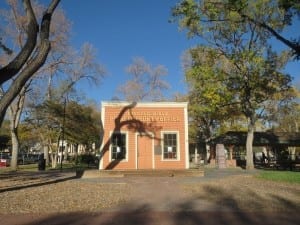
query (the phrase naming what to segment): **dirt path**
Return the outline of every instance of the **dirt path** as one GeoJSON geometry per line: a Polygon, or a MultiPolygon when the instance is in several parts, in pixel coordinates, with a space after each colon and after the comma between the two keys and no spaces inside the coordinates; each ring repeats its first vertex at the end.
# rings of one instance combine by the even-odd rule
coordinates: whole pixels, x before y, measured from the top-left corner
{"type": "Polygon", "coordinates": [[[110,208],[104,211],[121,211],[125,212],[136,211],[153,211],[162,212],[166,211],[170,212],[189,211],[212,211],[217,209],[221,211],[226,210],[226,207],[221,207],[209,201],[196,198],[194,198],[189,194],[184,191],[183,183],[187,182],[182,179],[175,178],[169,177],[134,177],[136,178],[123,179],[124,183],[129,184],[131,188],[127,195],[130,200],[123,204],[110,208]]]}
{"type": "Polygon", "coordinates": [[[132,179],[129,182],[132,188],[130,192],[131,197],[129,202],[119,208],[120,209],[129,209],[129,205],[131,207],[130,210],[135,210],[140,209],[154,211],[172,211],[176,210],[179,205],[187,199],[186,195],[181,189],[176,179],[165,177],[155,177],[145,178],[137,177],[139,178],[132,179]]]}

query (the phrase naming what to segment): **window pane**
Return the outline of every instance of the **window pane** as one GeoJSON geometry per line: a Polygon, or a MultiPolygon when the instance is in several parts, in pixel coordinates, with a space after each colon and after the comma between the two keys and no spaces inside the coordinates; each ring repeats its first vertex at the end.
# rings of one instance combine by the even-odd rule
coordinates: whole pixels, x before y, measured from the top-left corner
{"type": "Polygon", "coordinates": [[[126,157],[126,134],[119,133],[115,133],[112,135],[111,142],[111,158],[114,160],[118,159],[118,160],[127,158],[126,157]]]}
{"type": "Polygon", "coordinates": [[[163,151],[164,149],[163,158],[166,159],[177,159],[177,134],[171,133],[166,133],[165,135],[164,133],[163,146],[163,151]]]}

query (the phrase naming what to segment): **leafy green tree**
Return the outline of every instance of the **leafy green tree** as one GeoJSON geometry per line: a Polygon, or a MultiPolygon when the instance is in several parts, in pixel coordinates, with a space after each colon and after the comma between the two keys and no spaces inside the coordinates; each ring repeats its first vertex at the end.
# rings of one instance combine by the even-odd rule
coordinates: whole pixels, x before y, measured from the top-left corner
{"type": "Polygon", "coordinates": [[[10,145],[10,136],[8,135],[0,135],[0,152],[5,149],[9,147],[10,145]]]}
{"type": "Polygon", "coordinates": [[[45,139],[52,154],[52,166],[55,167],[58,153],[58,141],[65,141],[69,144],[73,144],[76,148],[76,153],[78,145],[82,145],[85,146],[86,151],[89,152],[93,149],[92,146],[99,147],[100,138],[101,132],[100,115],[93,106],[81,105],[74,101],[69,101],[64,104],[54,101],[47,101],[35,108],[35,109],[26,120],[28,127],[32,127],[32,132],[38,133],[42,140],[45,139]]]}
{"type": "Polygon", "coordinates": [[[225,85],[226,74],[222,70],[226,63],[226,58],[213,49],[203,46],[198,46],[198,47],[188,50],[187,54],[190,56],[190,63],[185,65],[185,70],[186,80],[188,84],[189,92],[189,111],[190,115],[193,119],[193,123],[197,132],[194,133],[206,141],[209,141],[215,134],[222,121],[228,118],[233,113],[229,111],[229,105],[228,103],[233,97],[232,93],[229,93],[225,85]],[[223,68],[219,66],[223,64],[223,68]]]}
{"type": "Polygon", "coordinates": [[[0,131],[0,151],[9,148],[7,147],[11,147],[11,138],[9,134],[9,121],[6,120],[5,119],[0,127],[1,128],[0,131]]]}
{"type": "Polygon", "coordinates": [[[9,121],[8,120],[4,120],[1,126],[0,127],[1,128],[0,131],[0,135],[9,135],[9,121]]]}
{"type": "MultiPolygon", "coordinates": [[[[50,152],[55,153],[57,149],[56,146],[57,141],[61,127],[61,121],[57,118],[57,114],[60,113],[62,114],[62,110],[63,106],[60,104],[56,104],[50,101],[47,101],[40,104],[35,105],[30,107],[30,111],[28,111],[25,119],[23,124],[23,131],[25,126],[26,127],[25,131],[38,139],[38,143],[40,143],[42,147],[47,149],[47,154],[49,150],[50,152]]],[[[56,163],[56,159],[51,162],[56,163]]]]}
{"type": "Polygon", "coordinates": [[[300,102],[299,104],[300,91],[298,90],[292,90],[294,91],[290,94],[299,98],[295,100],[297,101],[292,101],[287,104],[281,105],[277,108],[273,107],[269,110],[274,110],[269,114],[273,115],[269,118],[271,128],[275,130],[275,131],[286,132],[300,132],[300,127],[299,129],[300,123],[300,102]]]}
{"type": "Polygon", "coordinates": [[[215,22],[215,25],[218,26],[226,22],[234,20],[236,25],[238,26],[245,23],[254,27],[259,27],[264,37],[268,39],[274,37],[289,48],[291,49],[294,56],[299,60],[300,54],[300,44],[299,37],[292,38],[283,36],[283,32],[285,28],[292,25],[300,15],[300,4],[298,0],[257,0],[253,1],[247,0],[232,0],[214,1],[192,0],[181,0],[173,9],[173,15],[181,17],[180,22],[180,26],[188,29],[188,36],[200,35],[203,31],[203,24],[207,25],[211,22],[215,22]],[[187,17],[183,17],[184,14],[189,16],[187,17]]]}
{"type": "MultiPolygon", "coordinates": [[[[247,169],[253,169],[253,153],[252,149],[253,139],[256,123],[264,112],[264,106],[270,99],[274,99],[280,93],[284,93],[290,89],[291,76],[281,72],[288,59],[288,54],[282,54],[279,56],[269,48],[267,40],[271,36],[264,29],[243,19],[237,12],[229,10],[226,4],[221,1],[205,1],[183,0],[173,8],[173,15],[181,27],[188,30],[188,35],[201,37],[213,51],[216,56],[212,57],[214,59],[213,63],[209,64],[209,58],[204,57],[202,65],[192,68],[196,76],[203,77],[209,77],[217,88],[214,91],[214,86],[206,82],[201,85],[213,86],[205,89],[211,96],[212,106],[215,102],[221,110],[226,105],[231,105],[234,112],[238,112],[243,114],[247,120],[248,124],[248,131],[246,147],[247,151],[247,169]],[[211,66],[206,67],[205,63],[211,66]],[[214,71],[210,69],[213,66],[214,71]]],[[[266,5],[259,1],[252,1],[247,4],[249,12],[254,17],[261,21],[273,13],[274,8],[267,8],[268,11],[264,10],[266,5]]],[[[196,97],[200,98],[205,97],[205,92],[196,97]]],[[[216,114],[222,114],[222,110],[220,112],[216,114]]]]}
{"type": "Polygon", "coordinates": [[[23,121],[19,123],[18,130],[18,137],[20,142],[19,149],[19,153],[20,151],[22,152],[29,153],[31,149],[32,150],[35,152],[39,152],[42,150],[40,149],[42,146],[40,144],[39,134],[29,126],[28,125],[26,122],[23,121]]]}
{"type": "MultiPolygon", "coordinates": [[[[276,110],[276,114],[273,116],[271,121],[273,125],[273,130],[281,132],[298,133],[300,132],[299,126],[300,124],[300,106],[299,102],[295,101],[294,101],[280,107],[276,110]]],[[[296,160],[296,147],[294,146],[290,146],[288,147],[289,155],[290,155],[292,160],[296,160]]],[[[299,89],[295,92],[298,93],[298,98],[299,96],[299,89]]]]}
{"type": "Polygon", "coordinates": [[[249,12],[248,1],[246,0],[230,0],[222,2],[227,9],[233,12],[236,12],[240,15],[241,19],[246,20],[246,21],[262,28],[271,35],[284,44],[289,47],[292,51],[294,56],[299,60],[300,58],[300,42],[299,37],[295,37],[291,39],[283,36],[282,33],[285,27],[292,25],[296,17],[300,17],[300,2],[297,0],[278,0],[260,1],[256,1],[260,5],[262,10],[267,10],[267,12],[273,12],[271,14],[267,13],[265,18],[257,17],[249,12]]]}
{"type": "Polygon", "coordinates": [[[67,141],[75,146],[75,158],[77,158],[78,148],[80,144],[84,146],[86,153],[90,153],[94,151],[93,147],[98,148],[100,147],[100,136],[103,131],[100,123],[101,119],[100,113],[97,112],[94,107],[86,105],[80,105],[76,102],[73,101],[68,103],[66,110],[65,127],[65,134],[67,141]]]}

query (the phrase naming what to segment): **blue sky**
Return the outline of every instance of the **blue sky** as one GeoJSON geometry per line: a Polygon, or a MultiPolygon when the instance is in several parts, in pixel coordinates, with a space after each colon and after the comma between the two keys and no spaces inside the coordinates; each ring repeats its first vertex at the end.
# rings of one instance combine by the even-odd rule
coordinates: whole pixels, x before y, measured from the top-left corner
{"type": "MultiPolygon", "coordinates": [[[[125,68],[132,63],[133,57],[142,57],[149,63],[154,66],[163,65],[168,69],[168,75],[164,78],[171,86],[170,90],[166,92],[166,96],[171,97],[175,92],[186,93],[186,88],[184,80],[184,75],[181,64],[181,57],[184,51],[200,42],[200,39],[187,39],[185,32],[180,32],[176,23],[169,23],[171,8],[180,0],[70,0],[62,0],[60,4],[67,16],[67,18],[73,22],[71,40],[73,46],[78,49],[86,42],[92,44],[97,50],[97,59],[99,63],[103,64],[107,71],[107,75],[98,87],[88,84],[87,82],[80,85],[81,91],[85,93],[89,98],[93,99],[98,103],[101,101],[111,100],[116,94],[117,87],[126,82],[129,77],[125,72],[125,68]]],[[[294,77],[294,83],[300,88],[300,71],[299,69],[300,61],[295,61],[288,64],[286,71],[294,77]]],[[[296,24],[288,30],[287,37],[295,38],[300,36],[299,30],[300,24],[299,19],[296,24]]],[[[286,47],[278,41],[273,41],[274,45],[279,48],[284,48],[286,47]]],[[[49,0],[42,0],[47,4],[49,0]]]]}
{"type": "MultiPolygon", "coordinates": [[[[83,91],[91,98],[98,102],[108,100],[115,96],[117,87],[125,82],[129,77],[125,72],[125,67],[131,64],[133,57],[142,57],[149,63],[154,66],[163,65],[167,68],[168,74],[165,79],[171,86],[170,90],[165,94],[169,97],[174,93],[178,92],[185,93],[186,89],[184,81],[184,75],[181,64],[181,57],[184,51],[189,48],[200,42],[199,39],[188,40],[184,32],[180,32],[176,23],[169,23],[171,8],[176,4],[177,0],[91,0],[87,1],[79,0],[62,0],[61,5],[68,17],[73,23],[72,43],[78,48],[85,42],[89,42],[97,49],[99,62],[103,64],[108,72],[108,76],[102,81],[101,85],[97,87],[86,84],[82,85],[83,91]]],[[[300,86],[299,61],[288,64],[287,71],[295,78],[294,82],[300,86]]],[[[299,32],[298,26],[291,28],[288,32],[295,38],[295,32],[299,32]]],[[[278,41],[273,42],[280,47],[285,47],[278,41]]]]}
{"type": "Polygon", "coordinates": [[[77,48],[85,42],[89,42],[97,49],[99,60],[105,67],[108,73],[107,77],[103,80],[100,86],[94,87],[84,85],[84,88],[88,88],[88,95],[98,102],[102,101],[109,100],[116,95],[116,88],[130,78],[125,72],[125,68],[132,63],[133,57],[142,57],[149,63],[154,66],[163,65],[167,68],[168,74],[164,79],[171,85],[171,89],[166,93],[169,96],[176,92],[185,92],[184,76],[181,65],[181,54],[188,48],[194,45],[196,40],[188,40],[183,32],[179,32],[177,24],[168,22],[171,8],[177,2],[173,0],[103,0],[76,1],[76,7],[73,0],[63,0],[61,5],[70,20],[73,21],[73,27],[72,42],[77,48]]]}

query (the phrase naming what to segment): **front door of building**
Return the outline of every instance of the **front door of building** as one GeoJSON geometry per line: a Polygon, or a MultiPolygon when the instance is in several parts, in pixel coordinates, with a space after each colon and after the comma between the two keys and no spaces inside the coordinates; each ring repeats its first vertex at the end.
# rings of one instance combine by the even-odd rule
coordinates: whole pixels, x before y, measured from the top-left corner
{"type": "Polygon", "coordinates": [[[144,135],[138,135],[137,138],[137,169],[153,169],[153,140],[151,137],[144,135]]]}

